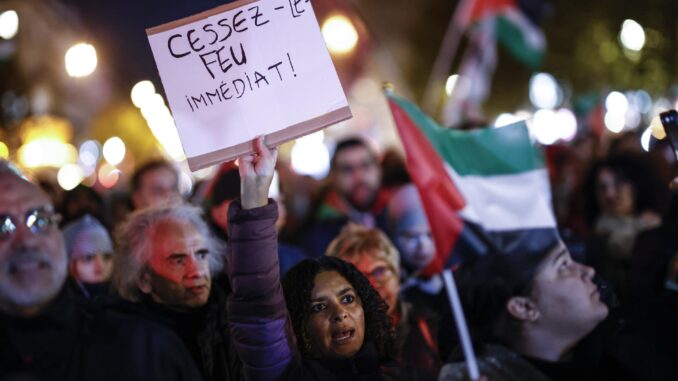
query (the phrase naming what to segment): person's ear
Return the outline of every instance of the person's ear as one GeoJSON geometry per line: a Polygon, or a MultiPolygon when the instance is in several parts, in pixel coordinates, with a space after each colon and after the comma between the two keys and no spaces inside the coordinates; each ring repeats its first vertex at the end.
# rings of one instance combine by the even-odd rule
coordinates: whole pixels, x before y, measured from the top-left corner
{"type": "Polygon", "coordinates": [[[540,313],[536,305],[533,301],[526,297],[518,296],[510,298],[506,305],[507,310],[510,315],[516,319],[521,321],[528,322],[533,322],[539,319],[540,313]]]}
{"type": "Polygon", "coordinates": [[[143,270],[138,279],[137,280],[137,285],[141,292],[145,294],[149,294],[152,292],[151,277],[151,276],[148,270],[143,270]]]}

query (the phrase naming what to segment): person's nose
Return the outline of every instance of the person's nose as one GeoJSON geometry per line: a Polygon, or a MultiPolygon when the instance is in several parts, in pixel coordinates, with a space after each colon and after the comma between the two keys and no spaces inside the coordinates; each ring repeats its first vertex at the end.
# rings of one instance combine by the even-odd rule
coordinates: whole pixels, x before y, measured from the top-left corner
{"type": "Polygon", "coordinates": [[[586,265],[580,264],[582,275],[584,278],[592,281],[595,275],[595,269],[592,267],[586,265]]]}
{"type": "Polygon", "coordinates": [[[204,276],[205,272],[205,267],[197,259],[194,255],[190,255],[187,259],[186,268],[186,276],[189,278],[198,278],[204,276]]]}
{"type": "Polygon", "coordinates": [[[29,248],[34,246],[37,239],[36,234],[31,231],[24,223],[17,223],[16,229],[13,233],[11,237],[12,243],[12,248],[29,248]]]}
{"type": "Polygon", "coordinates": [[[101,255],[96,255],[94,258],[94,271],[97,273],[101,273],[103,269],[103,259],[101,255]]]}
{"type": "Polygon", "coordinates": [[[332,308],[333,308],[332,315],[332,320],[336,322],[341,322],[346,319],[347,319],[348,315],[348,314],[343,305],[339,304],[335,304],[332,308]]]}

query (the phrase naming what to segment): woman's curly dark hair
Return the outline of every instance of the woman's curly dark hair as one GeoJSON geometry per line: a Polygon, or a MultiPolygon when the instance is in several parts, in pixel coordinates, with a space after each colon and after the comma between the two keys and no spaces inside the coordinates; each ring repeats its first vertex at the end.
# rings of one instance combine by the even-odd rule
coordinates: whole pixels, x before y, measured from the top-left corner
{"type": "Polygon", "coordinates": [[[304,260],[291,269],[284,278],[282,284],[286,302],[295,333],[299,350],[303,358],[315,357],[310,351],[306,328],[311,310],[311,297],[316,275],[322,272],[335,271],[345,278],[354,288],[362,303],[365,319],[365,342],[370,341],[375,344],[381,361],[385,363],[394,359],[394,341],[395,331],[387,312],[388,306],[369,282],[370,281],[351,264],[337,258],[324,256],[317,258],[304,260]]]}

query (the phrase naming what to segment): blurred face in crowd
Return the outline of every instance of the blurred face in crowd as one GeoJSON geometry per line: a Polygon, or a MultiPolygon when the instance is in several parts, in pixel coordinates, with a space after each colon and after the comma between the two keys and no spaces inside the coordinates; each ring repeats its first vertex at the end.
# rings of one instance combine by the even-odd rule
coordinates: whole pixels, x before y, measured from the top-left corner
{"type": "Polygon", "coordinates": [[[167,167],[159,167],[145,173],[140,180],[139,186],[132,196],[134,205],[136,209],[140,209],[163,204],[179,202],[181,199],[178,189],[177,176],[174,170],[167,167]]]}
{"type": "Polygon", "coordinates": [[[72,246],[70,255],[71,259],[70,270],[71,276],[82,283],[93,284],[106,282],[110,279],[113,269],[113,259],[112,246],[107,232],[101,227],[83,228],[75,237],[72,246]]]}
{"type": "Polygon", "coordinates": [[[171,220],[158,222],[151,235],[151,255],[148,265],[149,269],[143,274],[139,284],[141,291],[151,296],[155,302],[166,305],[171,308],[179,310],[201,306],[207,303],[211,288],[211,278],[208,260],[209,252],[206,240],[192,224],[183,221],[171,220]]]}
{"type": "Polygon", "coordinates": [[[590,333],[598,323],[605,319],[608,313],[608,308],[601,300],[597,286],[593,283],[594,269],[573,261],[565,245],[561,241],[558,247],[552,250],[541,264],[534,279],[530,298],[534,304],[534,312],[526,316],[524,320],[531,321],[534,326],[554,336],[576,342],[590,333]]]}
{"type": "Polygon", "coordinates": [[[24,316],[32,316],[38,313],[56,297],[64,283],[67,273],[67,256],[63,237],[57,226],[57,220],[53,212],[50,199],[35,186],[12,175],[0,175],[0,309],[10,314],[24,316]]]}
{"type": "Polygon", "coordinates": [[[369,280],[371,284],[378,292],[382,298],[387,303],[389,308],[388,313],[393,314],[396,309],[400,286],[398,277],[390,264],[373,253],[361,253],[350,258],[346,257],[340,258],[351,263],[369,280]]]}
{"type": "Polygon", "coordinates": [[[402,216],[396,222],[396,244],[400,252],[402,260],[409,266],[416,271],[425,268],[433,259],[435,255],[435,248],[431,232],[424,214],[422,210],[415,210],[402,216]]]}
{"type": "Polygon", "coordinates": [[[365,320],[361,300],[353,286],[341,275],[335,271],[325,271],[317,274],[314,281],[314,286],[311,296],[311,309],[306,331],[311,348],[311,352],[324,356],[343,358],[351,357],[357,353],[363,345],[365,332],[365,320]]]}
{"type": "Polygon", "coordinates": [[[340,151],[336,154],[335,161],[335,167],[333,170],[335,188],[354,208],[360,211],[366,211],[370,209],[376,198],[379,187],[381,173],[376,160],[368,150],[367,148],[360,146],[351,146],[340,151]]]}
{"type": "Polygon", "coordinates": [[[618,178],[613,172],[607,169],[602,169],[598,174],[596,180],[596,195],[603,215],[618,217],[628,216],[634,214],[634,193],[633,186],[628,182],[618,178]]]}
{"type": "Polygon", "coordinates": [[[86,284],[93,284],[107,282],[111,277],[113,269],[113,254],[100,252],[98,253],[90,253],[82,255],[72,260],[72,264],[71,273],[74,278],[86,284]]]}

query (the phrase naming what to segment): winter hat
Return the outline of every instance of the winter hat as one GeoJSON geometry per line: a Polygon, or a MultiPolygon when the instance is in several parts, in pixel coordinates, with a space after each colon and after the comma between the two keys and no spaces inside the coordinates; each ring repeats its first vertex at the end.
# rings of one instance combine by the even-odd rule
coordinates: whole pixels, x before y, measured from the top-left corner
{"type": "Polygon", "coordinates": [[[88,214],[70,223],[64,227],[63,231],[67,252],[71,260],[92,254],[103,253],[114,254],[112,241],[108,232],[104,226],[96,219],[88,214]]]}

